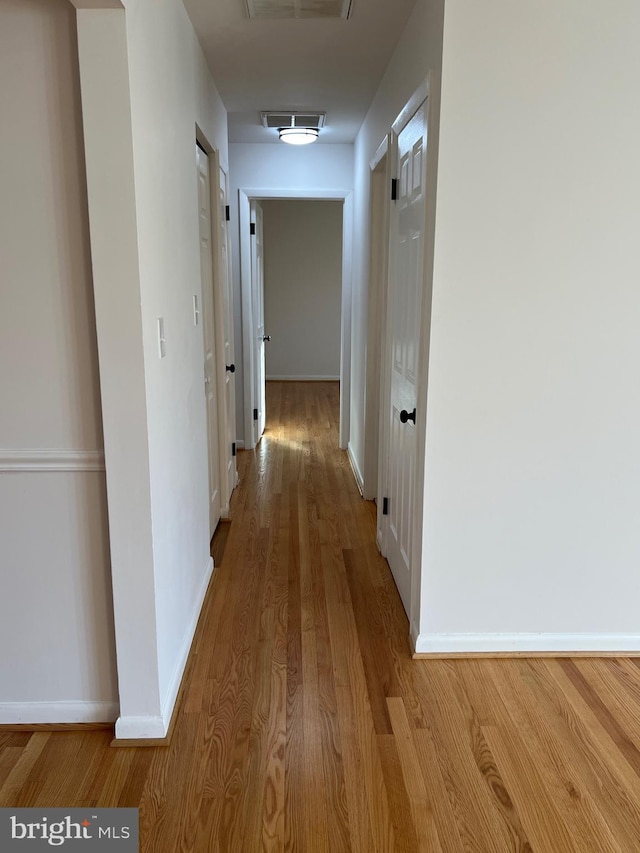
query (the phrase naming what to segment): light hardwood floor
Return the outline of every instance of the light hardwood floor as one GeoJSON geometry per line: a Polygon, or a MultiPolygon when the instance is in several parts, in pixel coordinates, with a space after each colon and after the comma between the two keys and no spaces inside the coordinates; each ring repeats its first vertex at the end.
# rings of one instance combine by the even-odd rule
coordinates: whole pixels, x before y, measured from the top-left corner
{"type": "Polygon", "coordinates": [[[170,747],[110,749],[110,733],[0,733],[0,806],[140,806],[142,851],[165,853],[181,851],[328,853],[381,851],[591,853],[640,851],[640,671],[638,661],[619,659],[410,660],[407,622],[387,566],[376,550],[374,507],[360,499],[345,454],[337,449],[338,385],[333,383],[269,383],[267,431],[257,451],[239,454],[241,483],[235,495],[223,560],[214,577],[199,625],[170,747]]]}

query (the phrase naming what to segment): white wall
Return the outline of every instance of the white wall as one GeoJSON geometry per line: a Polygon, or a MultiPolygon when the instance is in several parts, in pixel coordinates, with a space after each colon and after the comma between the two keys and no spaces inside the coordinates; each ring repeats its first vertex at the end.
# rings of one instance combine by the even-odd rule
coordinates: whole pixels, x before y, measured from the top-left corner
{"type": "Polygon", "coordinates": [[[271,144],[249,144],[231,143],[229,147],[231,193],[230,197],[232,222],[237,224],[231,229],[232,239],[232,258],[234,289],[235,343],[236,353],[236,399],[237,415],[236,420],[239,440],[244,442],[244,391],[243,372],[239,356],[242,351],[242,316],[241,307],[239,221],[238,212],[238,189],[263,189],[268,196],[268,191],[291,191],[292,197],[306,190],[310,193],[334,190],[345,192],[352,190],[354,185],[353,160],[353,146],[342,144],[316,144],[300,149],[279,143],[271,144]]]}
{"type": "MultiPolygon", "coordinates": [[[[429,144],[436,159],[438,134],[437,119],[438,113],[444,0],[418,0],[394,53],[355,142],[354,245],[353,267],[352,316],[351,406],[349,447],[354,467],[361,473],[364,469],[366,358],[368,312],[371,160],[404,106],[429,74],[430,80],[431,111],[435,119],[429,129],[429,144]]],[[[431,211],[435,206],[435,182],[430,185],[428,203],[431,211]]]]}
{"type": "Polygon", "coordinates": [[[419,649],[548,648],[640,648],[640,618],[637,601],[640,554],[640,382],[640,287],[640,165],[637,142],[640,135],[640,108],[638,103],[640,8],[636,0],[536,2],[446,0],[440,148],[427,437],[423,594],[419,649]]]}
{"type": "Polygon", "coordinates": [[[0,723],[112,720],[118,711],[99,386],[85,185],[75,15],[67,0],[4,0],[0,12],[0,359],[0,618],[0,723]]]}
{"type": "Polygon", "coordinates": [[[262,205],[264,229],[264,293],[265,329],[272,339],[266,348],[266,378],[306,379],[313,378],[338,379],[340,371],[340,334],[342,271],[342,203],[334,201],[263,201],[262,205]]]}
{"type": "Polygon", "coordinates": [[[208,72],[192,27],[180,0],[140,0],[124,10],[78,11],[91,230],[104,413],[104,425],[113,561],[115,619],[121,710],[116,732],[121,737],[163,736],[167,727],[212,566],[209,554],[207,456],[202,329],[193,325],[192,295],[201,296],[195,155],[196,126],[227,163],[226,112],[208,72]],[[165,319],[166,358],[158,358],[157,320],[165,319]]]}
{"type": "Polygon", "coordinates": [[[195,130],[196,122],[211,145],[218,149],[224,164],[228,159],[226,113],[210,76],[190,22],[180,0],[138,2],[127,14],[131,81],[131,97],[146,387],[147,393],[153,548],[161,698],[168,696],[182,670],[184,648],[190,641],[201,602],[209,559],[207,435],[204,397],[202,328],[193,325],[193,295],[197,293],[202,304],[195,156],[195,130]],[[158,356],[156,318],[164,316],[168,355],[162,362],[158,356]]]}

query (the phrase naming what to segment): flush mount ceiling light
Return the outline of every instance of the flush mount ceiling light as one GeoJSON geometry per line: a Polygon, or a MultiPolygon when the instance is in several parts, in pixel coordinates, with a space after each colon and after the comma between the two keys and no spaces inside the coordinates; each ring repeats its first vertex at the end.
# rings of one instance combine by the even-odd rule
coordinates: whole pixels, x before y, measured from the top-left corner
{"type": "Polygon", "coordinates": [[[326,115],[325,111],[309,110],[300,111],[282,110],[268,110],[260,112],[260,122],[264,128],[278,130],[280,140],[289,144],[300,145],[310,144],[318,139],[319,131],[325,124],[326,115]]]}
{"type": "Polygon", "coordinates": [[[281,141],[294,145],[306,145],[314,142],[318,139],[319,131],[315,128],[287,127],[279,129],[279,137],[281,141]]]}

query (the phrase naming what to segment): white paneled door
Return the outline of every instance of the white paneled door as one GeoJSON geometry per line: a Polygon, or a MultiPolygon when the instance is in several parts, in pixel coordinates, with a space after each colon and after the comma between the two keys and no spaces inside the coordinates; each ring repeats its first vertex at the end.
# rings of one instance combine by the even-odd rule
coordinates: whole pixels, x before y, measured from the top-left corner
{"type": "Polygon", "coordinates": [[[235,403],[235,374],[236,370],[233,335],[233,307],[232,280],[230,266],[230,239],[227,216],[228,190],[228,178],[226,173],[221,167],[219,171],[218,192],[219,214],[218,218],[219,228],[218,250],[219,254],[219,285],[220,302],[219,311],[221,322],[217,325],[218,334],[223,343],[221,355],[225,364],[224,381],[222,394],[225,414],[223,426],[225,439],[223,443],[222,464],[225,473],[226,497],[224,502],[227,507],[231,495],[237,483],[236,458],[234,454],[236,438],[235,403]]]}
{"type": "Polygon", "coordinates": [[[253,441],[254,445],[258,443],[265,429],[266,412],[265,393],[266,389],[265,352],[265,344],[270,338],[265,334],[264,311],[264,265],[263,242],[263,211],[259,202],[252,200],[250,219],[251,223],[252,293],[252,308],[254,332],[254,388],[255,396],[253,416],[253,441]]]}
{"type": "MultiPolygon", "coordinates": [[[[221,516],[221,490],[218,395],[217,391],[214,300],[211,206],[209,159],[207,155],[200,147],[196,146],[198,189],[200,250],[202,289],[202,323],[204,343],[204,389],[206,401],[208,442],[209,496],[210,536],[212,536],[221,516]]],[[[194,317],[199,320],[197,306],[194,306],[194,317]]]]}
{"type": "Polygon", "coordinates": [[[424,260],[426,143],[427,133],[425,101],[399,132],[397,143],[397,176],[395,208],[391,237],[391,264],[388,294],[388,335],[387,356],[390,373],[390,399],[387,428],[388,432],[387,487],[388,506],[387,557],[407,615],[410,610],[413,550],[413,523],[416,468],[416,409],[424,260]]]}

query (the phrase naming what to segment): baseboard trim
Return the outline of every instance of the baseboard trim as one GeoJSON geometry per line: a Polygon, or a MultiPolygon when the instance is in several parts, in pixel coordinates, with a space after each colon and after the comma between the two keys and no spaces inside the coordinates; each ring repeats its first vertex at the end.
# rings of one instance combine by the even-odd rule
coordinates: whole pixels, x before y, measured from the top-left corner
{"type": "Polygon", "coordinates": [[[51,732],[82,732],[105,731],[113,731],[114,726],[112,722],[98,722],[96,723],[41,723],[19,724],[0,724],[0,735],[3,733],[22,733],[51,732]]]}
{"type": "Polygon", "coordinates": [[[214,570],[213,560],[210,556],[205,566],[203,579],[189,623],[185,632],[181,650],[172,680],[163,703],[162,716],[138,717],[121,717],[116,721],[115,736],[112,746],[148,746],[169,745],[179,703],[179,697],[184,685],[184,679],[198,622],[214,570]]]}
{"type": "Polygon", "coordinates": [[[424,634],[413,637],[414,659],[462,657],[510,657],[527,656],[531,657],[554,656],[607,656],[611,657],[640,656],[640,634],[570,634],[548,633],[523,633],[516,634],[424,634]]]}
{"type": "MultiPolygon", "coordinates": [[[[236,440],[236,449],[239,450],[244,450],[245,448],[245,441],[243,440],[236,440]]],[[[238,479],[238,478],[239,477],[235,478],[238,479]]]]}
{"type": "Polygon", "coordinates": [[[0,472],[40,472],[45,473],[54,472],[105,471],[104,455],[103,451],[77,450],[33,449],[20,449],[14,450],[0,449],[0,472]]]}
{"type": "Polygon", "coordinates": [[[20,726],[26,728],[44,726],[58,726],[67,728],[74,725],[94,724],[102,724],[112,726],[118,715],[118,702],[75,702],[61,701],[59,702],[18,702],[0,703],[0,726],[20,726]]]}
{"type": "Polygon", "coordinates": [[[383,538],[381,529],[379,527],[376,531],[376,543],[379,551],[382,556],[386,558],[386,554],[385,545],[383,538]]]}
{"type": "Polygon", "coordinates": [[[362,497],[364,493],[364,481],[354,454],[350,441],[347,445],[347,454],[356,483],[362,497]]]}
{"type": "Polygon", "coordinates": [[[298,381],[302,382],[325,381],[339,381],[341,376],[315,375],[295,375],[297,376],[289,375],[276,375],[274,376],[270,375],[266,377],[266,381],[298,381]]]}

